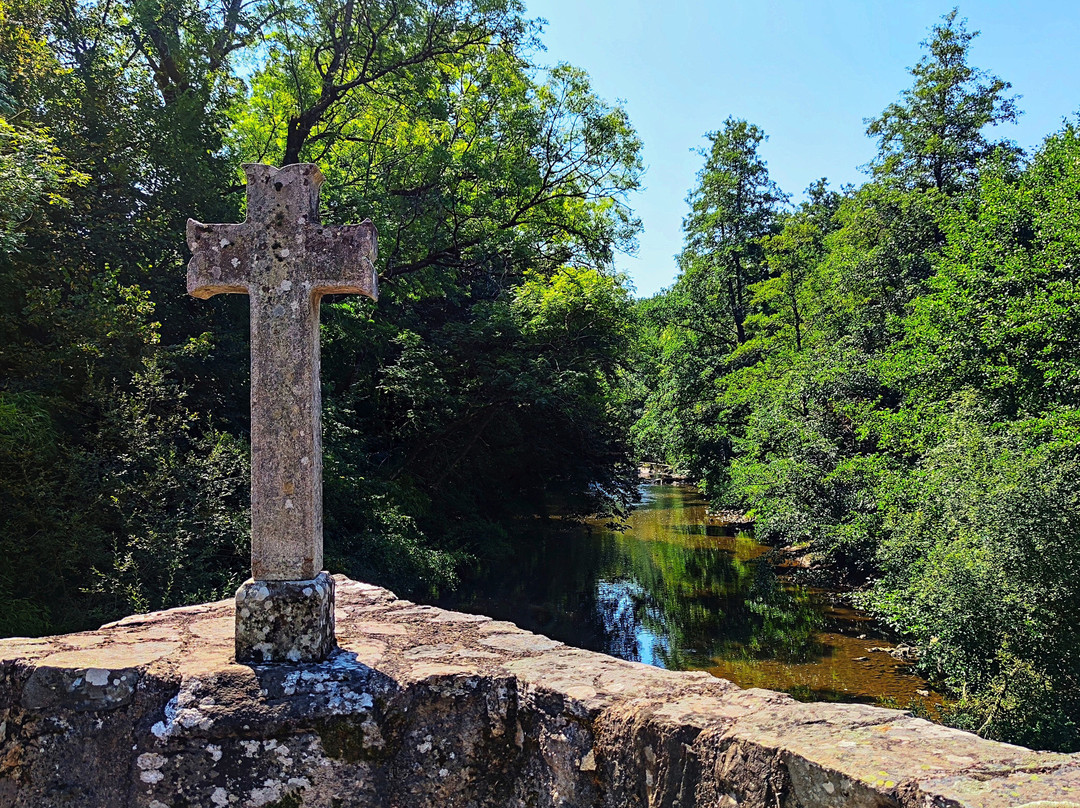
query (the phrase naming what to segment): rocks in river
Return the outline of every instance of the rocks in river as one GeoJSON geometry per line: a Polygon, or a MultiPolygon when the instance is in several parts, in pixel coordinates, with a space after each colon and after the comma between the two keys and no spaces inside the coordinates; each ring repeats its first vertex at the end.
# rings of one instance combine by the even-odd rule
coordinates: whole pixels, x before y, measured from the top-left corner
{"type": "Polygon", "coordinates": [[[725,508],[714,510],[711,509],[707,511],[707,515],[711,521],[721,524],[731,526],[737,528],[748,528],[753,526],[754,520],[748,517],[746,513],[737,509],[725,508]]]}
{"type": "Polygon", "coordinates": [[[916,662],[920,656],[917,647],[902,643],[892,647],[881,646],[869,648],[870,652],[880,652],[887,653],[895,659],[899,661],[911,663],[916,662]]]}
{"type": "Polygon", "coordinates": [[[641,463],[639,467],[638,474],[642,482],[649,484],[663,484],[686,485],[691,483],[689,476],[678,472],[669,465],[657,463],[641,463]]]}

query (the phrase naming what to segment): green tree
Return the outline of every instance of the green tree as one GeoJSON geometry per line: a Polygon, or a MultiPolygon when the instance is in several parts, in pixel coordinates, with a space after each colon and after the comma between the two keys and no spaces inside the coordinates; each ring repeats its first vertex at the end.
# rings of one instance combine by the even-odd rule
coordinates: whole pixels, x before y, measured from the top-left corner
{"type": "Polygon", "coordinates": [[[946,720],[990,737],[1065,750],[1080,749],[1078,686],[1075,567],[1080,546],[1076,526],[1076,428],[1080,391],[1071,349],[1077,338],[1078,135],[1074,123],[1053,134],[1027,162],[1011,145],[990,142],[985,129],[1018,115],[1006,83],[967,65],[972,37],[953,11],[934,31],[910,89],[869,126],[880,147],[869,183],[782,217],[759,241],[766,277],[751,286],[744,342],[717,346],[703,339],[707,295],[688,296],[684,275],[672,289],[643,305],[650,361],[641,375],[651,386],[634,432],[639,449],[682,459],[716,503],[738,503],[755,517],[757,538],[803,545],[842,576],[864,585],[862,602],[921,648],[920,667],[955,698],[946,720]]]}
{"type": "Polygon", "coordinates": [[[502,543],[508,517],[544,509],[552,498],[575,510],[621,509],[634,490],[633,471],[610,395],[608,343],[626,346],[623,324],[607,316],[597,318],[591,331],[545,344],[543,358],[537,332],[522,323],[523,292],[551,285],[567,317],[580,305],[600,307],[600,290],[626,294],[610,269],[615,249],[631,250],[638,223],[624,201],[641,176],[640,143],[624,111],[597,98],[583,72],[565,64],[539,74],[527,59],[532,26],[520,19],[517,4],[418,3],[395,8],[357,4],[355,12],[414,16],[371,32],[360,17],[351,18],[356,46],[376,49],[384,67],[363,67],[352,50],[336,63],[330,46],[348,21],[316,16],[317,26],[301,29],[290,22],[276,28],[267,58],[252,80],[252,99],[237,115],[231,142],[245,159],[290,160],[304,108],[317,109],[318,118],[299,153],[324,168],[326,217],[342,221],[371,217],[380,232],[380,301],[377,308],[351,300],[324,305],[323,369],[327,451],[338,471],[327,479],[327,541],[345,569],[372,576],[364,557],[389,558],[379,534],[396,535],[428,571],[396,578],[394,586],[444,585],[459,553],[483,553],[502,543]],[[401,53],[429,54],[415,64],[400,62],[401,53]],[[347,504],[365,500],[380,503],[375,511],[347,504]]]}
{"type": "Polygon", "coordinates": [[[41,205],[67,205],[70,201],[62,194],[66,187],[85,180],[84,176],[70,171],[46,132],[13,126],[0,115],[0,195],[6,202],[5,209],[0,215],[0,252],[13,252],[24,238],[26,226],[41,205]]]}
{"type": "Polygon", "coordinates": [[[459,56],[475,50],[498,49],[515,59],[522,44],[531,44],[535,26],[522,19],[523,5],[519,0],[406,0],[390,3],[373,0],[349,0],[343,4],[322,0],[306,3],[271,0],[273,27],[269,34],[275,87],[273,110],[274,136],[282,139],[281,165],[295,163],[304,158],[317,161],[339,139],[371,90],[389,95],[400,103],[438,77],[439,69],[453,64],[459,56]]]}
{"type": "Polygon", "coordinates": [[[671,289],[639,307],[644,327],[651,332],[648,360],[652,385],[639,405],[641,414],[634,429],[635,439],[645,455],[671,463],[704,480],[711,491],[724,490],[733,447],[732,440],[746,414],[741,407],[728,408],[720,394],[725,376],[746,361],[740,347],[748,342],[747,318],[751,315],[752,285],[766,277],[760,239],[776,227],[779,206],[786,198],[769,178],[766,165],[757,150],[766,136],[756,125],[729,117],[720,131],[708,133],[710,147],[699,151],[705,162],[687,199],[691,211],[684,219],[685,246],[679,257],[680,274],[671,289]]]}
{"type": "Polygon", "coordinates": [[[698,174],[698,183],[687,199],[691,211],[683,222],[686,245],[678,261],[686,284],[700,286],[690,294],[708,298],[727,311],[721,321],[731,325],[734,343],[741,346],[747,339],[744,324],[749,311],[748,286],[762,277],[759,240],[773,228],[778,205],[787,199],[769,177],[766,164],[757,151],[767,136],[758,127],[743,120],[728,117],[722,130],[708,133],[710,148],[699,150],[706,162],[698,174]]]}
{"type": "Polygon", "coordinates": [[[779,233],[763,237],[761,244],[770,276],[752,288],[751,306],[756,312],[750,319],[756,341],[773,345],[793,346],[796,352],[802,352],[806,332],[814,326],[808,319],[814,315],[817,304],[811,282],[816,270],[826,255],[825,238],[836,229],[834,219],[841,202],[840,194],[828,190],[826,181],[822,178],[807,189],[807,198],[795,213],[782,218],[779,233]]]}
{"type": "Polygon", "coordinates": [[[879,153],[870,165],[874,177],[894,179],[907,188],[920,189],[932,188],[945,193],[953,193],[971,185],[976,177],[979,162],[999,147],[1011,148],[1007,142],[993,143],[984,134],[985,127],[1015,122],[1019,114],[1015,98],[1004,95],[1012,87],[1008,82],[967,64],[971,43],[979,32],[967,32],[966,20],[959,18],[955,7],[932,31],[932,37],[921,44],[929,51],[910,72],[914,79],[913,85],[902,93],[900,101],[889,105],[878,118],[867,120],[867,134],[878,140],[879,153]]]}

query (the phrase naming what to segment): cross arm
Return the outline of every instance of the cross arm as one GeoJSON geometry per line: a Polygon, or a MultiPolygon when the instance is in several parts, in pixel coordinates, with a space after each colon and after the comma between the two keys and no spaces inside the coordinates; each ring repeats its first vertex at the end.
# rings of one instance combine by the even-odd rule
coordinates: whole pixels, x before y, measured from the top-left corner
{"type": "Polygon", "coordinates": [[[310,225],[306,238],[307,254],[310,261],[314,280],[313,289],[317,294],[362,294],[374,300],[378,300],[377,277],[374,264],[377,258],[377,230],[369,219],[357,225],[338,226],[310,225]]]}
{"type": "Polygon", "coordinates": [[[253,241],[249,236],[250,224],[204,224],[190,218],[187,223],[187,243],[192,255],[187,271],[187,291],[193,296],[204,299],[223,293],[247,293],[253,259],[252,250],[253,241]]]}

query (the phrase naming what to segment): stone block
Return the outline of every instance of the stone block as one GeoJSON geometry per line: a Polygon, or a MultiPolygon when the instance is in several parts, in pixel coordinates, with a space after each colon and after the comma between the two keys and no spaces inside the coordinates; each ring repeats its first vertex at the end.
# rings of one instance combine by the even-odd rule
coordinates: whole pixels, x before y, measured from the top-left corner
{"type": "Polygon", "coordinates": [[[296,581],[247,580],[237,591],[235,604],[235,649],[237,662],[247,664],[261,664],[277,662],[318,662],[324,660],[336,646],[334,623],[335,594],[334,581],[325,571],[313,579],[296,581]]]}

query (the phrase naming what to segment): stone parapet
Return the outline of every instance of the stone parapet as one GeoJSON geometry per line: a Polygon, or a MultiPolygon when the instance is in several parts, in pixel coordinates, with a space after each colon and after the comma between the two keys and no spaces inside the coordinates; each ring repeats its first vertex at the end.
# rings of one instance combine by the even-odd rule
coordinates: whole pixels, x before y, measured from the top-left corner
{"type": "Polygon", "coordinates": [[[245,665],[234,662],[232,601],[129,617],[94,632],[46,638],[0,640],[0,808],[20,806],[310,808],[392,808],[480,806],[657,806],[745,808],[1006,808],[1080,808],[1080,756],[1048,753],[992,742],[890,710],[858,705],[806,704],[764,690],[744,690],[706,674],[669,672],[572,648],[505,623],[401,601],[387,591],[337,577],[337,651],[318,664],[245,665]]]}

